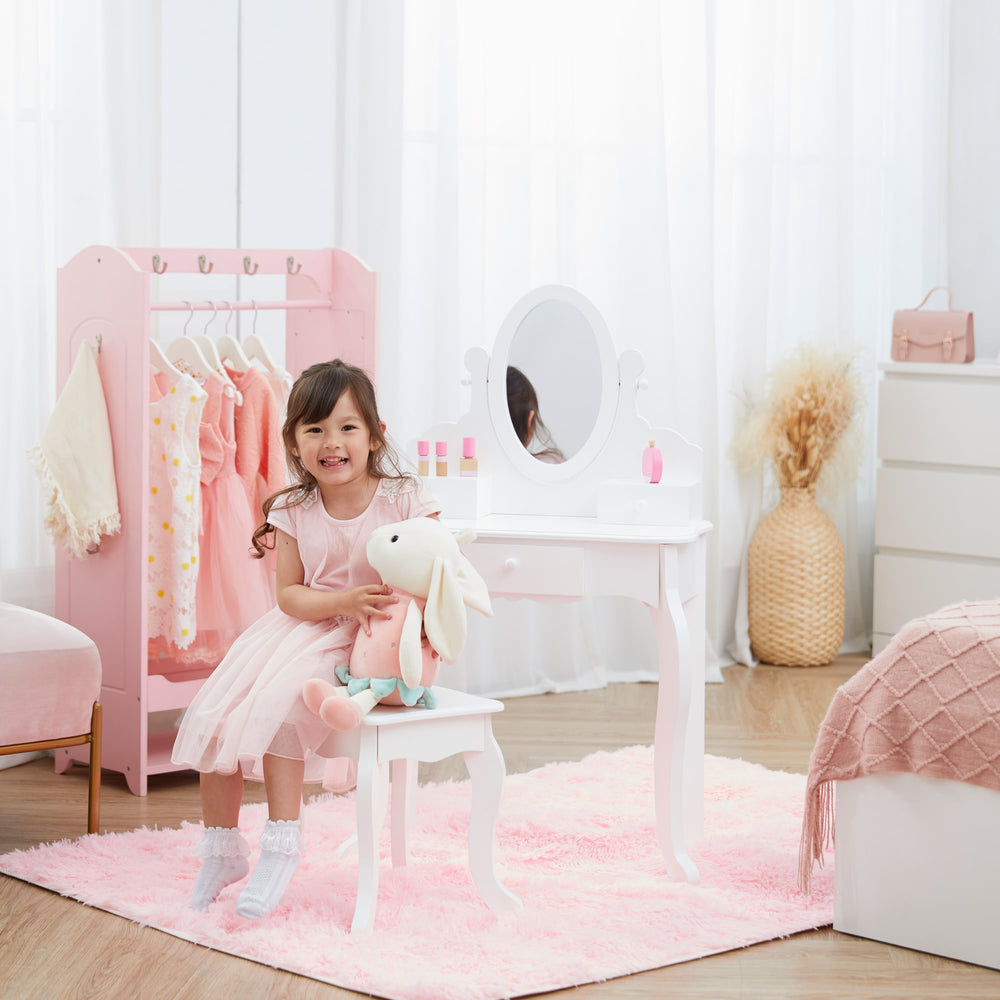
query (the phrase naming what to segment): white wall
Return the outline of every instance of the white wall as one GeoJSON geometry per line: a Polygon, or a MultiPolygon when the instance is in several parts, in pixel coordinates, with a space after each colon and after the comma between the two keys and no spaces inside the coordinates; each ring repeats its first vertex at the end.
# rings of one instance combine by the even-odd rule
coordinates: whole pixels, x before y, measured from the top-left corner
{"type": "MultiPolygon", "coordinates": [[[[345,96],[344,70],[333,57],[343,18],[343,5],[311,0],[280,6],[261,0],[230,0],[206,5],[198,0],[172,0],[162,8],[164,82],[160,246],[323,246],[343,243],[345,207],[337,205],[332,175],[351,162],[343,111],[345,96]]],[[[978,359],[994,359],[1000,350],[1000,209],[1000,6],[996,0],[953,0],[951,7],[951,68],[948,212],[949,233],[948,280],[956,306],[975,312],[978,359]]],[[[163,294],[177,297],[260,298],[279,296],[281,290],[260,280],[178,282],[167,279],[163,294]]],[[[279,358],[282,350],[282,315],[260,315],[257,330],[279,358]]],[[[178,325],[184,317],[174,314],[162,322],[178,325]]]]}
{"type": "MultiPolygon", "coordinates": [[[[340,245],[332,174],[341,160],[336,141],[341,96],[334,50],[339,4],[312,1],[280,5],[261,0],[235,0],[206,4],[199,0],[172,0],[162,8],[163,53],[162,158],[160,245],[187,247],[308,248],[340,245]]],[[[284,280],[272,277],[170,277],[160,279],[163,298],[216,300],[284,298],[284,280]]],[[[284,357],[284,316],[281,312],[258,313],[256,329],[277,361],[284,357]]],[[[162,344],[179,332],[188,313],[160,315],[162,344]]],[[[248,336],[253,314],[242,313],[232,319],[248,336]]],[[[204,326],[212,314],[201,312],[192,322],[192,331],[204,326]]],[[[210,332],[217,335],[226,317],[220,313],[210,332]]]]}
{"type": "Polygon", "coordinates": [[[952,0],[949,180],[949,278],[955,307],[974,311],[977,360],[995,360],[1000,350],[1000,59],[1000,4],[994,0],[952,0]]]}

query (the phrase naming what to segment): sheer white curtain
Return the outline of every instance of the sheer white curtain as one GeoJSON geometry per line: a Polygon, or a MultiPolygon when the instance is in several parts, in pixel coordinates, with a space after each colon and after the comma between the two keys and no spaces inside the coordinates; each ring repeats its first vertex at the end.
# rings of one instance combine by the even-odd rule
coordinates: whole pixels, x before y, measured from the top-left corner
{"type": "MultiPolygon", "coordinates": [[[[453,417],[464,408],[460,361],[469,345],[489,346],[506,310],[525,290],[548,281],[576,285],[603,311],[619,348],[636,347],[645,355],[650,384],[644,410],[652,422],[675,426],[706,451],[706,514],[715,524],[709,551],[709,655],[748,662],[743,557],[753,526],[772,500],[760,482],[738,481],[727,453],[733,430],[768,367],[799,340],[827,340],[866,348],[872,391],[891,309],[946,273],[946,179],[949,4],[822,0],[591,3],[565,0],[493,3],[414,0],[403,7],[403,54],[401,144],[365,151],[381,166],[398,161],[398,248],[381,260],[384,303],[400,333],[384,366],[383,383],[411,429],[453,417]]],[[[641,609],[603,601],[574,619],[569,609],[502,608],[513,628],[473,629],[466,684],[477,690],[549,689],[654,674],[652,638],[641,609]],[[549,627],[557,614],[579,624],[568,647],[549,627]]],[[[856,490],[829,507],[848,549],[846,648],[868,644],[874,482],[870,455],[856,490]]]]}
{"type": "Polygon", "coordinates": [[[26,454],[39,438],[55,403],[55,270],[81,248],[92,243],[140,243],[156,239],[159,163],[159,1],[135,5],[124,0],[65,2],[58,0],[7,0],[0,8],[0,284],[2,295],[4,362],[0,367],[0,468],[5,469],[0,522],[0,589],[7,600],[50,611],[53,605],[52,545],[43,528],[42,495],[26,454]]]}
{"type": "MultiPolygon", "coordinates": [[[[45,608],[51,604],[51,546],[41,527],[41,499],[24,453],[38,438],[54,402],[54,271],[87,244],[154,245],[161,242],[216,245],[236,218],[253,245],[336,244],[357,253],[381,274],[381,409],[401,442],[466,409],[462,359],[469,346],[489,347],[507,309],[529,288],[549,281],[574,285],[605,315],[618,347],[643,351],[650,385],[642,404],[651,423],[674,425],[706,452],[706,516],[715,523],[709,547],[709,640],[715,656],[748,659],[740,581],[748,536],[770,498],[761,484],[737,480],[727,453],[733,428],[767,368],[798,340],[822,338],[870,347],[873,376],[892,310],[947,277],[946,178],[949,2],[937,0],[631,0],[614,4],[581,0],[337,0],[302,0],[292,16],[263,0],[228,0],[224,17],[210,18],[203,4],[112,0],[7,0],[0,21],[0,247],[7,364],[0,366],[0,463],[8,472],[0,528],[5,597],[45,608]],[[178,126],[162,81],[194,74],[204,89],[178,126]],[[216,133],[231,137],[239,113],[244,142],[237,152],[206,145],[216,133]],[[233,83],[234,24],[242,20],[243,75],[233,83]],[[291,72],[302,58],[327,60],[333,74],[291,72]],[[238,101],[215,100],[220,72],[238,101]],[[182,232],[164,204],[185,203],[182,232]],[[201,165],[225,163],[207,186],[201,165]],[[312,10],[317,33],[302,38],[312,10]]],[[[516,645],[497,651],[486,641],[467,686],[479,690],[552,688],[654,675],[652,637],[642,609],[603,601],[593,612],[519,604],[503,611],[525,627],[502,630],[516,645]],[[579,624],[568,647],[551,626],[562,614],[579,624]]],[[[848,550],[848,643],[862,645],[869,629],[873,479],[870,458],[856,491],[830,508],[848,550]]]]}

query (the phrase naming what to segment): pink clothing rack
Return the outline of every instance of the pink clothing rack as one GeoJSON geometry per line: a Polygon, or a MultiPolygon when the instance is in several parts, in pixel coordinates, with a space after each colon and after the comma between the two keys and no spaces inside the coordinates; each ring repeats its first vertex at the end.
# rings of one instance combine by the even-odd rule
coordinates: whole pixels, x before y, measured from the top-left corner
{"type": "MultiPolygon", "coordinates": [[[[378,377],[378,275],[344,250],[153,249],[92,246],[74,256],[57,275],[57,390],[62,391],[83,340],[100,343],[99,362],[110,422],[122,530],[104,539],[98,552],[81,560],[70,560],[62,550],[56,555],[56,614],[92,638],[100,650],[103,668],[101,699],[104,712],[103,766],[124,774],[130,789],[137,795],[146,795],[148,775],[177,770],[170,760],[174,732],[150,732],[151,713],[185,708],[214,664],[200,671],[166,670],[160,660],[152,668],[148,657],[147,582],[150,318],[157,310],[266,309],[287,311],[284,367],[294,376],[315,362],[341,357],[378,377]],[[200,302],[152,301],[151,285],[156,275],[166,273],[283,275],[287,290],[284,300],[261,302],[200,302]]],[[[77,748],[56,751],[56,770],[65,771],[74,760],[87,761],[77,748]]]]}

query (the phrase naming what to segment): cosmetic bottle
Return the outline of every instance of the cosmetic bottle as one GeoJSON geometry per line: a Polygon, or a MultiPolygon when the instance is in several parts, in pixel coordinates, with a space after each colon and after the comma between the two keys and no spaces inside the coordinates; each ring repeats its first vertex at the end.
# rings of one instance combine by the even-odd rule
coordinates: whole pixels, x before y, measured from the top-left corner
{"type": "Polygon", "coordinates": [[[422,476],[429,476],[429,440],[418,440],[417,444],[418,456],[418,474],[422,476]]]}
{"type": "Polygon", "coordinates": [[[462,457],[460,461],[460,476],[465,477],[475,477],[478,473],[478,463],[475,451],[475,437],[464,437],[462,447],[462,457]]]}
{"type": "Polygon", "coordinates": [[[642,458],[642,475],[652,484],[659,483],[662,475],[662,456],[660,451],[655,445],[655,441],[650,440],[647,448],[644,450],[642,458]]]}
{"type": "Polygon", "coordinates": [[[448,473],[447,458],[447,441],[436,441],[436,475],[440,477],[446,477],[448,473]]]}

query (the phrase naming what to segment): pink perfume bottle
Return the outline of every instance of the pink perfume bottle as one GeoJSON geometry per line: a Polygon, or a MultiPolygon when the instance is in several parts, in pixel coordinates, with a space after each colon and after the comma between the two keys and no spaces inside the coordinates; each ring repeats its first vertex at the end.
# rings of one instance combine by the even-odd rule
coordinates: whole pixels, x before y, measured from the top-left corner
{"type": "Polygon", "coordinates": [[[642,475],[652,484],[659,483],[662,475],[662,455],[659,449],[655,445],[655,441],[650,440],[647,448],[644,450],[642,458],[642,475]]]}
{"type": "Polygon", "coordinates": [[[447,441],[437,441],[435,446],[436,456],[436,475],[446,477],[448,473],[447,452],[447,441]]]}
{"type": "Polygon", "coordinates": [[[422,476],[429,476],[429,440],[418,440],[417,444],[418,458],[418,474],[422,476]]]}
{"type": "Polygon", "coordinates": [[[475,477],[478,473],[478,463],[475,450],[475,437],[463,437],[462,456],[460,463],[460,476],[465,477],[475,477]]]}

